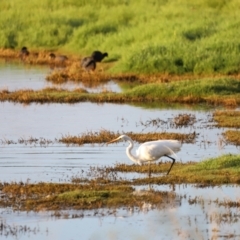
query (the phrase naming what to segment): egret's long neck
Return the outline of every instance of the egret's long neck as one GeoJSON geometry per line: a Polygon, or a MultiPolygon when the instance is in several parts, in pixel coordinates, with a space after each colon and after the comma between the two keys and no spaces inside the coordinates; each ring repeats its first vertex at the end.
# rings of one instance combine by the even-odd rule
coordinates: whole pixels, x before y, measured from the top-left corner
{"type": "Polygon", "coordinates": [[[132,154],[131,151],[132,150],[134,145],[132,141],[128,140],[129,144],[129,145],[126,149],[126,153],[129,159],[136,163],[141,165],[141,164],[137,158],[137,157],[132,154]]]}

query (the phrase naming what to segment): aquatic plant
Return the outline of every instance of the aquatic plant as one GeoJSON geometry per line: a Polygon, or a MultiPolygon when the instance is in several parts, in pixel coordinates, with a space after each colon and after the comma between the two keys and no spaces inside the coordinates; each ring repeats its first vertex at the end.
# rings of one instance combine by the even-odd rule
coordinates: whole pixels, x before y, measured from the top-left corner
{"type": "Polygon", "coordinates": [[[239,119],[240,115],[240,111],[236,110],[218,110],[213,113],[213,120],[217,122],[217,126],[220,127],[229,127],[240,128],[240,124],[239,119]]]}
{"type": "Polygon", "coordinates": [[[229,142],[238,146],[240,145],[240,131],[238,130],[228,130],[224,132],[223,135],[226,140],[226,142],[229,142]]]}
{"type": "Polygon", "coordinates": [[[140,143],[146,142],[147,141],[151,141],[163,139],[174,139],[179,140],[186,143],[190,143],[194,141],[197,136],[195,133],[184,134],[169,132],[171,133],[165,132],[153,132],[145,133],[121,132],[123,133],[118,132],[114,132],[106,130],[102,130],[98,132],[93,132],[89,131],[85,133],[80,134],[77,136],[63,136],[59,141],[64,143],[67,144],[76,144],[80,145],[90,143],[106,143],[111,140],[118,137],[119,135],[124,134],[128,135],[136,141],[140,143]]]}
{"type": "Polygon", "coordinates": [[[9,184],[5,183],[1,185],[1,189],[5,197],[0,200],[0,205],[5,207],[10,206],[17,210],[26,211],[34,210],[32,211],[50,210],[77,209],[88,209],[111,208],[117,208],[125,206],[132,207],[141,207],[146,201],[156,206],[161,204],[166,197],[175,198],[175,194],[166,192],[156,191],[148,191],[144,192],[140,195],[135,195],[134,188],[128,185],[114,184],[105,185],[99,184],[95,181],[91,181],[90,183],[80,184],[75,184],[39,183],[35,184],[21,183],[11,183],[9,184]],[[20,200],[22,204],[18,204],[20,200]]]}

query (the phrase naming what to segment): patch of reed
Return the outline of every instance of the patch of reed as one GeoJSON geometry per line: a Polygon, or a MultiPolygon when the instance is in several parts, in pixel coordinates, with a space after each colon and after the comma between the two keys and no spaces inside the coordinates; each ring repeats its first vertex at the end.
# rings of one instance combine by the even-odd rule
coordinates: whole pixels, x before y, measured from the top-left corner
{"type": "Polygon", "coordinates": [[[240,115],[240,111],[236,110],[223,110],[219,111],[215,111],[213,114],[213,120],[217,122],[217,126],[220,127],[229,127],[240,128],[240,123],[239,119],[240,115]]]}
{"type": "Polygon", "coordinates": [[[98,132],[91,132],[84,133],[78,136],[63,136],[59,141],[64,143],[67,144],[72,144],[83,145],[81,144],[105,143],[115,138],[116,138],[122,134],[125,134],[129,136],[135,141],[142,143],[147,141],[151,141],[163,139],[174,139],[187,143],[191,143],[195,141],[196,135],[195,133],[186,134],[176,133],[171,133],[163,132],[157,133],[153,132],[149,133],[141,133],[125,132],[119,133],[121,132],[114,132],[106,130],[102,130],[98,132]]]}
{"type": "Polygon", "coordinates": [[[240,131],[236,130],[228,130],[224,132],[223,135],[227,142],[234,144],[238,146],[240,145],[240,131]]]}

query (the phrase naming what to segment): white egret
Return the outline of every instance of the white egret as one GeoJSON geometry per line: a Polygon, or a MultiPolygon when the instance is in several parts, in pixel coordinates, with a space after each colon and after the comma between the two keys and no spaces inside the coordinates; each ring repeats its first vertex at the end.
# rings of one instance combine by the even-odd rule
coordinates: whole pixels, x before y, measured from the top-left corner
{"type": "MultiPolygon", "coordinates": [[[[135,156],[131,153],[131,149],[132,151],[134,145],[132,140],[129,136],[125,135],[122,135],[117,138],[107,143],[107,144],[115,142],[121,140],[128,141],[129,145],[126,149],[126,153],[129,159],[138,164],[141,165],[146,162],[151,163],[149,162],[155,161],[164,156],[169,158],[173,161],[167,173],[167,175],[169,174],[175,162],[175,158],[168,156],[174,154],[179,151],[180,151],[182,145],[180,141],[176,140],[159,140],[146,142],[140,145],[136,152],[136,156],[135,156]]],[[[150,167],[149,169],[149,176],[150,174],[150,167]]]]}

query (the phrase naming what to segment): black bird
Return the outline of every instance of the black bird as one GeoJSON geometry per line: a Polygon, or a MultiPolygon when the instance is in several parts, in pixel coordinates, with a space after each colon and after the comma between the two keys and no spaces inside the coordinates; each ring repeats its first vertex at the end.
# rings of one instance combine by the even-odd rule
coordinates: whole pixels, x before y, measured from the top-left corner
{"type": "Polygon", "coordinates": [[[96,62],[94,58],[92,57],[84,57],[81,61],[81,67],[85,69],[87,71],[94,71],[96,67],[96,62]]]}
{"type": "Polygon", "coordinates": [[[50,59],[55,61],[59,63],[63,63],[68,60],[68,57],[64,55],[57,55],[57,57],[54,53],[50,53],[49,56],[50,59]]]}
{"type": "Polygon", "coordinates": [[[95,62],[100,62],[106,57],[108,57],[108,53],[107,52],[103,53],[99,51],[94,51],[91,56],[92,57],[94,58],[95,62]]]}
{"type": "Polygon", "coordinates": [[[24,46],[24,48],[23,46],[20,52],[20,55],[19,55],[21,59],[22,60],[23,60],[27,57],[28,57],[30,53],[29,52],[27,48],[27,47],[24,46]]]}

